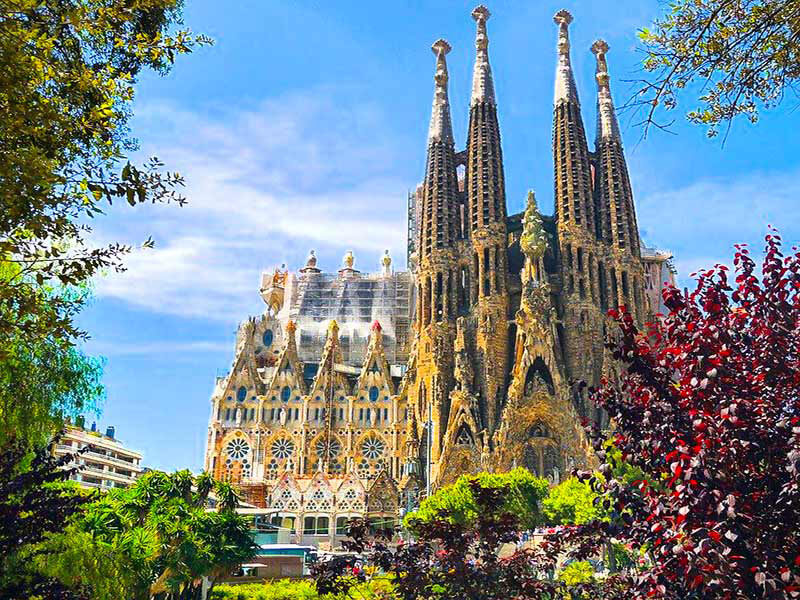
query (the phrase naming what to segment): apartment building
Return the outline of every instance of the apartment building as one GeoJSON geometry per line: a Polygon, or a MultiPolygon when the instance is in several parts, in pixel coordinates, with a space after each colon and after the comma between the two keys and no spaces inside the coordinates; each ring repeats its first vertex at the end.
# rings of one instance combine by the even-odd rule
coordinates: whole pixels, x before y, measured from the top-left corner
{"type": "Polygon", "coordinates": [[[126,487],[132,484],[143,471],[142,463],[142,454],[126,448],[120,440],[116,439],[114,426],[108,426],[104,434],[99,431],[95,422],[88,430],[84,426],[80,418],[75,425],[67,425],[64,435],[59,442],[55,450],[57,457],[89,447],[77,459],[82,468],[70,477],[83,487],[107,490],[114,487],[126,487]]]}

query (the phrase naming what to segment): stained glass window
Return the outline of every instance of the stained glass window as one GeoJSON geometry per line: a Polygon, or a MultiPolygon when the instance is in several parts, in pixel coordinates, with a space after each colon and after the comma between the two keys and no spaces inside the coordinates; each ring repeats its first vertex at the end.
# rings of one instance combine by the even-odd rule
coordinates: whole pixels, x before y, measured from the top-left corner
{"type": "Polygon", "coordinates": [[[372,437],[365,440],[362,445],[362,452],[365,457],[372,460],[379,458],[384,453],[385,445],[383,441],[376,437],[372,437]]]}
{"type": "Polygon", "coordinates": [[[248,443],[243,439],[237,438],[232,440],[227,444],[226,451],[227,455],[232,459],[237,460],[243,459],[249,453],[250,449],[248,443]]]}
{"type": "Polygon", "coordinates": [[[279,459],[286,459],[293,455],[294,449],[294,445],[290,439],[282,438],[274,441],[271,447],[272,455],[279,459]]]}

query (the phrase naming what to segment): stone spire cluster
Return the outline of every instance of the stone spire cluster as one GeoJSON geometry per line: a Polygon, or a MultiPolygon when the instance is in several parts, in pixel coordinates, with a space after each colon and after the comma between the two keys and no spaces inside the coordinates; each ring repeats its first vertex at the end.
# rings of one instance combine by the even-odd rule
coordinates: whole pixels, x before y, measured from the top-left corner
{"type": "Polygon", "coordinates": [[[313,520],[315,530],[327,531],[332,548],[346,515],[391,520],[399,503],[411,509],[423,493],[453,482],[462,474],[524,466],[555,484],[574,468],[591,468],[594,455],[582,424],[585,419],[606,428],[608,417],[588,403],[587,392],[617,368],[605,345],[608,309],[624,304],[640,324],[662,306],[651,298],[662,285],[670,256],[640,247],[632,190],[610,87],[606,43],[599,39],[591,48],[596,58],[597,134],[593,151],[588,145],[570,53],[570,12],[556,12],[557,48],[553,114],[554,215],[542,215],[531,190],[524,213],[508,215],[498,104],[489,54],[488,8],[474,8],[475,50],[465,147],[455,146],[449,97],[448,42],[434,41],[434,85],[423,183],[409,196],[410,270],[396,269],[387,250],[375,272],[357,269],[353,251],[347,251],[338,270],[324,273],[314,250],[295,273],[283,267],[263,273],[260,292],[267,306],[262,317],[249,319],[237,331],[236,356],[228,374],[215,381],[205,467],[216,476],[242,486],[250,502],[279,511],[301,534],[313,520]],[[645,288],[645,268],[652,285],[645,288]]]}
{"type": "MultiPolygon", "coordinates": [[[[553,128],[554,192],[556,227],[559,244],[562,292],[561,309],[565,319],[579,322],[590,330],[599,330],[608,309],[625,303],[637,319],[644,318],[643,272],[632,192],[610,88],[606,57],[609,46],[600,39],[590,47],[596,58],[597,106],[597,134],[594,153],[589,150],[570,60],[569,26],[573,19],[569,12],[561,10],[553,17],[558,29],[558,62],[555,85],[553,128]]],[[[586,381],[596,378],[603,359],[603,341],[600,335],[588,336],[577,328],[564,332],[563,340],[570,371],[586,381]]]]}

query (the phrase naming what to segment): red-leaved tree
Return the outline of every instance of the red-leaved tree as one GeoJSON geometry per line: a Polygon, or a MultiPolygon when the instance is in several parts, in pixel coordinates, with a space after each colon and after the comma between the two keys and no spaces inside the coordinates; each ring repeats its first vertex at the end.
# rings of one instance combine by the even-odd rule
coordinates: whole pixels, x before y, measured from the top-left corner
{"type": "MultiPolygon", "coordinates": [[[[745,246],[736,246],[734,282],[729,281],[728,270],[723,264],[698,274],[697,288],[689,294],[665,287],[664,298],[670,314],[647,327],[646,335],[639,332],[624,309],[613,315],[621,327],[621,336],[612,346],[616,358],[624,364],[624,374],[617,384],[604,383],[594,400],[608,412],[616,429],[613,442],[627,462],[648,474],[650,480],[631,486],[609,477],[604,498],[625,525],[610,533],[649,551],[653,564],[632,581],[633,593],[664,598],[790,598],[800,596],[800,289],[800,254],[782,255],[780,237],[774,232],[766,237],[766,250],[760,274],[745,246]]],[[[602,472],[611,475],[614,456],[601,452],[602,472]]]]}

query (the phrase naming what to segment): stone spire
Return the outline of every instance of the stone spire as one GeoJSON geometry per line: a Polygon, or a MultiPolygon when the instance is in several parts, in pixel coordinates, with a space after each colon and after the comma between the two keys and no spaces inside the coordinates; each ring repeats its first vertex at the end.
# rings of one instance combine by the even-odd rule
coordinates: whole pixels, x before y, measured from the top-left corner
{"type": "Polygon", "coordinates": [[[477,24],[476,45],[477,54],[474,67],[467,148],[466,183],[470,227],[473,237],[477,231],[497,223],[503,229],[502,235],[505,236],[506,208],[503,165],[499,126],[491,70],[488,57],[488,38],[485,24],[491,14],[485,6],[481,5],[473,10],[472,15],[477,24]]]}
{"type": "Polygon", "coordinates": [[[570,59],[570,46],[568,28],[573,19],[571,13],[563,9],[554,14],[554,22],[559,25],[558,40],[558,60],[555,79],[554,102],[556,104],[560,101],[573,101],[579,105],[579,102],[570,59]]]}
{"type": "Polygon", "coordinates": [[[556,74],[554,105],[553,144],[555,179],[555,211],[562,238],[572,224],[570,237],[583,237],[587,241],[596,238],[594,216],[595,210],[592,192],[592,181],[588,147],[576,88],[570,62],[570,47],[567,26],[573,21],[569,11],[561,10],[553,17],[558,26],[558,64],[556,74]]]}
{"type": "Polygon", "coordinates": [[[488,37],[486,27],[486,22],[489,18],[491,13],[484,5],[479,5],[470,13],[477,24],[476,45],[477,54],[473,72],[471,106],[481,102],[496,104],[492,74],[488,56],[488,37]]]}
{"type": "Polygon", "coordinates": [[[428,139],[429,144],[434,141],[441,141],[447,143],[453,143],[453,137],[448,94],[448,74],[445,56],[450,52],[451,47],[446,40],[438,39],[431,47],[436,56],[435,87],[428,139]]]}
{"type": "Polygon", "coordinates": [[[436,57],[435,90],[428,138],[427,151],[426,172],[423,186],[422,211],[418,238],[420,242],[419,255],[420,265],[431,258],[438,250],[449,250],[456,239],[457,227],[457,197],[458,191],[454,145],[447,89],[448,77],[445,55],[451,50],[449,43],[440,38],[431,46],[436,57]]]}
{"type": "Polygon", "coordinates": [[[610,91],[608,67],[606,57],[609,47],[605,40],[598,40],[590,47],[596,58],[596,78],[598,90],[597,103],[597,140],[611,137],[621,140],[618,124],[610,91]]]}
{"type": "Polygon", "coordinates": [[[479,6],[471,13],[477,24],[476,46],[477,52],[474,71],[467,143],[466,183],[467,213],[466,217],[471,241],[471,302],[477,306],[475,317],[479,325],[475,343],[476,352],[479,357],[476,364],[481,420],[491,432],[497,424],[498,409],[504,394],[504,377],[496,377],[495,373],[505,373],[508,357],[508,310],[509,300],[508,267],[507,214],[503,160],[500,131],[488,55],[488,39],[485,25],[490,13],[484,6],[479,6]]]}
{"type": "Polygon", "coordinates": [[[629,175],[624,154],[620,132],[610,91],[608,68],[606,58],[609,47],[605,41],[599,39],[590,47],[597,59],[596,76],[598,89],[597,106],[597,134],[596,143],[597,169],[595,185],[598,202],[598,225],[604,239],[611,243],[614,249],[624,251],[636,257],[640,256],[639,238],[632,192],[629,175]]]}

